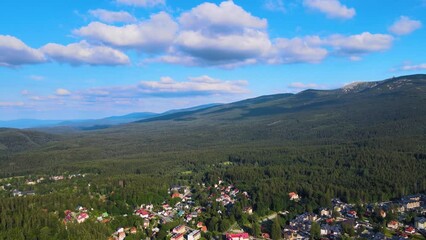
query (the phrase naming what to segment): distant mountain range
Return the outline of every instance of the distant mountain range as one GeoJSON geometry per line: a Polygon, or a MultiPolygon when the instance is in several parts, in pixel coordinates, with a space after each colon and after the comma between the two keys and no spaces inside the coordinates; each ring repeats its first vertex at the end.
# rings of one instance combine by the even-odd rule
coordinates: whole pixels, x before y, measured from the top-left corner
{"type": "Polygon", "coordinates": [[[207,104],[194,107],[182,109],[171,110],[161,113],[146,112],[142,112],[132,113],[120,116],[114,116],[98,119],[65,120],[49,120],[27,119],[21,119],[6,121],[0,121],[0,128],[16,128],[20,129],[37,128],[43,128],[66,127],[81,130],[91,130],[107,128],[111,126],[133,122],[154,117],[157,117],[174,113],[192,111],[219,105],[221,104],[207,104]]]}

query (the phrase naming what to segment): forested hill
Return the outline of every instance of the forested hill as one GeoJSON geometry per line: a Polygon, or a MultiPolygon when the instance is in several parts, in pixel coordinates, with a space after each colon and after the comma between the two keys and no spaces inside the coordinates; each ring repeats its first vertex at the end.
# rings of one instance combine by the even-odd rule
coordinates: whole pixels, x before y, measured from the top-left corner
{"type": "MultiPolygon", "coordinates": [[[[377,110],[384,108],[388,110],[400,110],[399,107],[406,108],[416,108],[420,103],[415,101],[425,101],[426,89],[426,75],[422,74],[417,75],[406,76],[374,82],[363,82],[353,83],[339,89],[331,90],[306,90],[297,94],[281,94],[265,96],[220,106],[197,111],[174,114],[142,120],[138,122],[150,122],[162,120],[172,120],[176,121],[213,119],[218,120],[245,120],[249,118],[254,118],[262,116],[273,118],[274,115],[301,113],[320,109],[331,112],[335,110],[342,110],[338,107],[347,106],[354,110],[363,107],[362,111],[377,110]],[[372,105],[370,109],[368,105],[372,105]]],[[[352,112],[353,116],[357,116],[357,112],[352,112]]]]}
{"type": "Polygon", "coordinates": [[[307,90],[297,94],[283,94],[266,96],[189,112],[171,114],[157,118],[95,131],[56,135],[33,132],[16,131],[17,138],[10,129],[0,135],[0,173],[4,176],[42,172],[61,172],[65,171],[92,172],[109,175],[116,174],[146,174],[156,176],[178,177],[181,172],[192,172],[194,177],[219,175],[246,188],[267,189],[274,185],[273,194],[252,189],[252,193],[262,197],[262,202],[269,208],[274,198],[286,198],[287,193],[296,189],[306,195],[313,194],[312,189],[324,193],[328,191],[330,196],[342,196],[366,200],[386,199],[408,193],[426,190],[426,75],[412,75],[375,82],[351,84],[341,89],[329,90],[307,90]],[[232,163],[222,168],[220,163],[232,163]],[[18,152],[8,150],[18,148],[18,152]]]}

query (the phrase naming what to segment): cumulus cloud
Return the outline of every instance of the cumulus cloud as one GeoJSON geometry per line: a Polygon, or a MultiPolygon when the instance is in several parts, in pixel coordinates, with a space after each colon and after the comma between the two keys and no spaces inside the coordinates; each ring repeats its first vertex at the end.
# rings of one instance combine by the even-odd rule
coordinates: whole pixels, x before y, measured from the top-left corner
{"type": "Polygon", "coordinates": [[[31,64],[42,63],[46,61],[46,59],[42,52],[36,49],[34,49],[28,46],[23,42],[19,39],[13,36],[7,35],[0,35],[0,66],[12,67],[27,64],[31,64]]]}
{"type": "Polygon", "coordinates": [[[328,51],[324,48],[319,46],[321,39],[317,36],[310,37],[300,38],[295,38],[291,39],[281,38],[275,39],[268,61],[268,63],[274,64],[297,63],[304,62],[313,63],[317,63],[324,59],[328,55],[328,51]]]}
{"type": "Polygon", "coordinates": [[[120,4],[133,6],[140,7],[152,7],[158,5],[165,5],[166,0],[116,0],[116,2],[120,4]]]}
{"type": "Polygon", "coordinates": [[[224,65],[235,62],[238,62],[250,59],[256,59],[269,49],[271,45],[268,35],[264,32],[251,29],[245,29],[241,34],[233,34],[208,36],[198,31],[185,31],[180,34],[176,41],[176,43],[180,50],[194,57],[195,61],[199,63],[211,65],[224,65]]]}
{"type": "Polygon", "coordinates": [[[394,23],[390,28],[389,26],[389,31],[394,34],[399,35],[405,35],[409,34],[422,27],[422,25],[421,21],[415,20],[410,19],[410,18],[405,16],[401,16],[398,20],[394,22],[394,23]]]}
{"type": "Polygon", "coordinates": [[[104,46],[95,46],[91,45],[85,41],[80,41],[82,42],[70,44],[65,46],[60,44],[50,43],[46,45],[41,48],[42,52],[43,52],[52,59],[62,63],[68,63],[72,65],[80,65],[84,64],[93,65],[125,65],[130,63],[129,57],[122,52],[112,48],[104,46]]]}
{"type": "Polygon", "coordinates": [[[394,40],[392,36],[384,34],[374,34],[367,32],[362,33],[354,35],[346,36],[337,34],[329,37],[324,40],[323,44],[328,45],[333,47],[338,55],[353,57],[355,59],[360,56],[368,53],[384,51],[392,47],[393,40],[394,40]]]}
{"type": "Polygon", "coordinates": [[[261,56],[270,48],[271,44],[269,37],[266,31],[267,23],[266,19],[259,18],[252,15],[236,4],[232,1],[225,1],[218,5],[211,3],[204,3],[184,13],[179,17],[180,31],[173,44],[169,49],[166,55],[147,60],[148,62],[155,61],[159,61],[189,65],[232,67],[256,63],[261,56]]]}
{"type": "Polygon", "coordinates": [[[230,81],[225,81],[217,79],[205,75],[198,77],[190,77],[188,81],[180,82],[176,81],[169,77],[164,77],[159,80],[161,81],[146,81],[140,82],[138,88],[140,92],[147,94],[161,95],[165,95],[169,94],[176,97],[176,94],[181,94],[185,96],[190,95],[201,95],[224,94],[237,94],[248,93],[246,87],[248,84],[248,82],[244,80],[230,81]]]}
{"type": "Polygon", "coordinates": [[[161,13],[151,15],[150,19],[138,23],[121,26],[113,26],[98,22],[92,22],[87,26],[74,30],[73,33],[79,36],[84,37],[93,41],[116,47],[125,48],[133,48],[140,51],[151,52],[158,52],[163,51],[169,47],[175,38],[178,27],[177,23],[170,17],[170,15],[164,12],[159,12],[161,13]]]}
{"type": "Polygon", "coordinates": [[[109,23],[123,22],[126,23],[135,22],[136,18],[134,17],[129,13],[125,11],[110,11],[102,9],[97,9],[95,10],[90,10],[89,13],[93,16],[104,22],[109,23]]]}
{"type": "Polygon", "coordinates": [[[256,17],[247,12],[241,7],[237,5],[232,1],[225,1],[218,5],[211,3],[204,3],[181,15],[179,21],[183,29],[197,30],[209,33],[220,33],[232,31],[240,31],[244,28],[248,28],[263,29],[267,27],[267,20],[256,17]]]}
{"type": "Polygon", "coordinates": [[[71,95],[71,92],[69,90],[61,88],[60,88],[56,90],[55,93],[56,95],[61,96],[67,96],[71,95]]]}
{"type": "Polygon", "coordinates": [[[426,70],[426,63],[422,63],[424,64],[410,65],[406,65],[402,66],[401,70],[407,71],[411,71],[426,70]]]}
{"type": "Polygon", "coordinates": [[[337,0],[304,0],[304,5],[309,8],[326,14],[327,17],[332,18],[349,19],[353,18],[356,14],[356,12],[354,8],[349,8],[341,3],[337,0]]]}

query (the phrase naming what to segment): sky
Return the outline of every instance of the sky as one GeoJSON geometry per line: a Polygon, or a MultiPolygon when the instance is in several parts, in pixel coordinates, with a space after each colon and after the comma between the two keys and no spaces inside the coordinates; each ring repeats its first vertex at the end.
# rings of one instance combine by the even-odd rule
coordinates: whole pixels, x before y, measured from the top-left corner
{"type": "Polygon", "coordinates": [[[262,95],[291,92],[295,93],[307,89],[334,89],[353,82],[381,80],[395,76],[426,73],[426,27],[426,0],[420,0],[238,0],[230,1],[164,0],[99,0],[95,1],[79,0],[66,1],[48,0],[34,1],[16,0],[1,0],[0,5],[0,120],[7,120],[27,118],[64,120],[98,118],[135,112],[160,112],[211,103],[226,103],[262,95]]]}

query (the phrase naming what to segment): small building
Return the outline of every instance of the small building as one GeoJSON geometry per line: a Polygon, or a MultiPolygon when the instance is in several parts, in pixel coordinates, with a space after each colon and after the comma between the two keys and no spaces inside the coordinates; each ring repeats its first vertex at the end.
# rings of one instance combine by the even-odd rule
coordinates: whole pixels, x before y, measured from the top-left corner
{"type": "Polygon", "coordinates": [[[245,233],[227,233],[226,236],[226,240],[249,240],[249,234],[244,232],[245,233]]]}
{"type": "Polygon", "coordinates": [[[330,209],[326,208],[322,208],[320,211],[320,216],[324,217],[328,217],[332,215],[332,211],[330,209]]]}
{"type": "Polygon", "coordinates": [[[295,192],[291,192],[287,195],[289,195],[290,200],[295,201],[299,200],[300,199],[299,195],[295,192]]]}
{"type": "Polygon", "coordinates": [[[414,234],[415,232],[415,228],[411,226],[408,227],[404,229],[406,230],[404,232],[408,234],[414,234]]]}
{"type": "Polygon", "coordinates": [[[139,209],[136,211],[136,215],[140,216],[142,218],[149,218],[149,212],[144,209],[139,209]]]}
{"type": "Polygon", "coordinates": [[[192,232],[188,235],[187,240],[197,240],[201,238],[201,232],[200,230],[196,230],[192,232]]]}
{"type": "Polygon", "coordinates": [[[391,229],[397,230],[399,227],[399,222],[393,220],[393,221],[388,222],[387,227],[391,229]]]}
{"type": "Polygon", "coordinates": [[[169,239],[172,240],[184,240],[184,234],[183,233],[179,233],[174,235],[169,239]]]}
{"type": "Polygon", "coordinates": [[[243,213],[246,213],[250,215],[253,214],[253,208],[249,206],[250,207],[245,207],[243,211],[245,212],[243,213]]]}
{"type": "Polygon", "coordinates": [[[84,212],[80,214],[77,216],[77,221],[78,223],[82,223],[86,221],[89,217],[90,216],[86,213],[84,212]]]}
{"type": "Polygon", "coordinates": [[[182,234],[186,232],[186,228],[185,225],[180,225],[176,227],[172,230],[173,233],[178,234],[182,234]]]}
{"type": "Polygon", "coordinates": [[[416,229],[421,230],[426,230],[426,218],[422,217],[418,218],[416,218],[415,221],[415,225],[416,229]]]}
{"type": "Polygon", "coordinates": [[[353,210],[349,210],[351,211],[348,211],[347,216],[349,217],[356,218],[357,216],[357,212],[353,210]]]}

